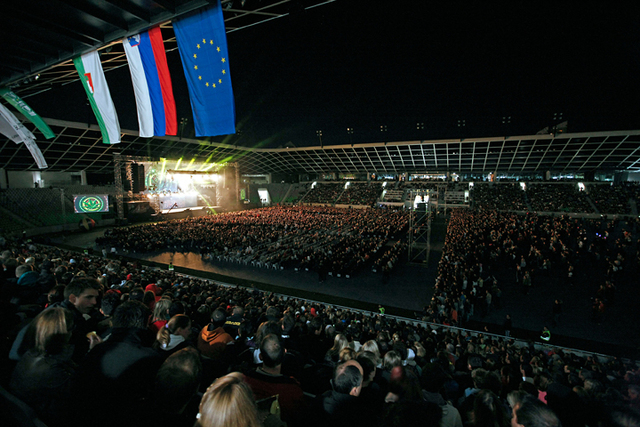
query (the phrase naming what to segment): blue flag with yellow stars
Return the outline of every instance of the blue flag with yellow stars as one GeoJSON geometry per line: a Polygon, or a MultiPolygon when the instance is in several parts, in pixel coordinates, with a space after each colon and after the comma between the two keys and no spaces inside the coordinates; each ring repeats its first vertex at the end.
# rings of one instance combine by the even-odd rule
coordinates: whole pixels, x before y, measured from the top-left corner
{"type": "Polygon", "coordinates": [[[173,22],[173,26],[185,75],[187,80],[196,133],[197,137],[235,134],[235,106],[230,77],[225,28],[220,1],[213,7],[173,22]]]}

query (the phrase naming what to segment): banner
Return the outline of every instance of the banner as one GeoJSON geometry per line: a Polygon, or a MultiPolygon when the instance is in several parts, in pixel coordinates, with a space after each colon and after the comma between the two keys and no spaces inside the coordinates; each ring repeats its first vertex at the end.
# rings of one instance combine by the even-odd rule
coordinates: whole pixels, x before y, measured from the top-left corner
{"type": "Polygon", "coordinates": [[[231,134],[235,133],[235,106],[230,75],[225,29],[220,1],[214,7],[173,22],[174,29],[185,74],[187,80],[195,127],[197,136],[211,136],[231,134]]]}
{"type": "Polygon", "coordinates": [[[48,125],[44,122],[40,116],[36,113],[17,95],[12,91],[6,88],[0,88],[0,95],[13,106],[17,109],[40,130],[47,140],[55,137],[55,135],[48,125]]]}
{"type": "Polygon", "coordinates": [[[146,32],[123,39],[123,44],[129,65],[136,101],[139,126],[139,136],[146,137],[172,135],[177,135],[177,117],[171,79],[167,63],[161,31],[159,27],[155,27],[146,32]]]}
{"type": "Polygon", "coordinates": [[[4,105],[0,104],[0,132],[6,136],[17,144],[24,142],[27,148],[36,162],[37,166],[41,169],[47,168],[48,166],[40,150],[35,142],[35,137],[27,128],[22,125],[12,112],[7,109],[4,105]]]}
{"type": "Polygon", "coordinates": [[[93,51],[73,59],[74,64],[77,70],[102,134],[103,142],[107,144],[114,144],[120,142],[120,127],[115,109],[101,64],[99,55],[97,51],[93,51]]]}

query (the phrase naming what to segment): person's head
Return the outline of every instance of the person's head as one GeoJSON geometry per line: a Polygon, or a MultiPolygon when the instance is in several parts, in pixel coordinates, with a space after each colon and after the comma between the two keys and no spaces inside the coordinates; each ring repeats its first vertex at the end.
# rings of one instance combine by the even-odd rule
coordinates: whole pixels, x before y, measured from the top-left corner
{"type": "Polygon", "coordinates": [[[346,347],[339,351],[339,362],[343,362],[357,358],[356,357],[356,351],[349,347],[346,347]]]}
{"type": "Polygon", "coordinates": [[[202,377],[202,364],[198,352],[193,348],[185,348],[169,356],[161,366],[156,376],[154,395],[154,401],[159,403],[158,407],[163,413],[176,414],[180,414],[193,396],[197,393],[202,377]]]}
{"type": "Polygon", "coordinates": [[[99,294],[100,284],[95,278],[83,277],[81,278],[76,278],[66,285],[64,293],[65,299],[69,301],[81,314],[89,314],[97,304],[99,294]]]}
{"type": "Polygon", "coordinates": [[[505,427],[509,424],[509,419],[500,399],[496,394],[489,390],[480,390],[476,395],[474,400],[473,413],[474,426],[481,427],[505,427]]]}
{"type": "Polygon", "coordinates": [[[380,351],[378,345],[378,343],[374,340],[368,340],[364,344],[363,343],[362,350],[367,351],[373,353],[376,357],[376,364],[377,366],[380,362],[381,357],[380,356],[380,351]]]}
{"type": "Polygon", "coordinates": [[[28,264],[21,264],[16,268],[15,272],[15,276],[19,278],[25,273],[33,271],[32,265],[28,264]]]}
{"type": "Polygon", "coordinates": [[[112,316],[115,310],[121,302],[121,296],[116,292],[107,292],[102,299],[101,303],[101,307],[100,309],[102,313],[106,316],[112,316]]]}
{"type": "Polygon", "coordinates": [[[172,301],[168,299],[161,299],[156,302],[154,307],[153,314],[153,321],[169,320],[170,318],[169,311],[172,301]]]}
{"type": "Polygon", "coordinates": [[[363,351],[357,355],[356,360],[361,366],[363,370],[363,381],[364,385],[368,385],[369,382],[373,381],[376,371],[376,367],[377,359],[375,355],[371,352],[367,351],[363,351]]]}
{"type": "Polygon", "coordinates": [[[383,361],[383,365],[385,370],[390,371],[397,366],[402,366],[402,359],[400,355],[397,351],[391,350],[385,354],[383,361]]]}
{"type": "Polygon", "coordinates": [[[341,334],[337,334],[334,338],[334,344],[332,348],[332,350],[338,352],[349,345],[348,340],[345,335],[341,334]]]}
{"type": "Polygon", "coordinates": [[[511,420],[512,427],[561,427],[561,423],[555,413],[550,408],[535,397],[530,395],[523,395],[519,403],[518,401],[513,408],[513,416],[511,420]]]}
{"type": "Polygon", "coordinates": [[[133,301],[129,300],[121,304],[115,311],[113,318],[113,328],[132,328],[145,329],[148,317],[149,317],[150,311],[146,305],[138,301],[133,301]]]}
{"type": "Polygon", "coordinates": [[[354,396],[359,396],[362,387],[363,377],[363,373],[362,368],[356,360],[350,360],[336,367],[332,382],[334,391],[342,394],[346,394],[354,396]]]}
{"type": "Polygon", "coordinates": [[[219,308],[215,310],[214,310],[211,315],[211,321],[212,325],[216,328],[221,327],[225,324],[226,320],[226,312],[220,308],[219,308]]]}
{"type": "Polygon", "coordinates": [[[251,389],[243,379],[243,375],[237,372],[234,372],[217,379],[207,390],[203,396],[200,405],[197,425],[201,427],[260,427],[260,422],[258,418],[258,410],[251,389]]]}
{"type": "Polygon", "coordinates": [[[47,298],[49,303],[51,304],[64,301],[65,300],[64,295],[64,291],[65,287],[61,285],[55,285],[48,293],[47,298]]]}
{"type": "Polygon", "coordinates": [[[60,307],[52,307],[40,313],[33,321],[33,326],[35,330],[35,348],[39,353],[46,354],[56,354],[60,352],[69,341],[73,327],[73,316],[71,312],[64,308],[60,307]]]}
{"type": "Polygon", "coordinates": [[[143,288],[138,286],[133,288],[132,288],[129,293],[129,298],[130,300],[134,300],[142,302],[144,300],[145,292],[143,288]]]}
{"type": "Polygon", "coordinates": [[[276,368],[281,365],[284,358],[285,352],[284,346],[283,346],[279,336],[274,334],[269,334],[263,338],[260,344],[260,357],[265,367],[272,368],[276,368]]]}

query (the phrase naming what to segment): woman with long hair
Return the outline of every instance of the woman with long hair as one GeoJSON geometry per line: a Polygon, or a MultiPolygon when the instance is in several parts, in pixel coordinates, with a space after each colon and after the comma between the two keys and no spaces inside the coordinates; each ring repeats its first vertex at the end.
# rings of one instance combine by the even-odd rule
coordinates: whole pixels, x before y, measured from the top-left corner
{"type": "Polygon", "coordinates": [[[340,353],[344,348],[349,347],[349,342],[345,335],[341,334],[337,334],[334,338],[334,343],[332,347],[326,352],[324,361],[335,366],[339,361],[340,353]]]}
{"type": "Polygon", "coordinates": [[[77,366],[71,359],[73,352],[73,347],[69,345],[69,341],[73,327],[73,314],[65,308],[59,307],[54,307],[41,312],[32,322],[30,329],[33,334],[31,342],[32,346],[21,358],[13,372],[10,384],[11,391],[19,398],[33,408],[38,415],[47,425],[54,426],[68,424],[70,414],[75,413],[70,403],[72,399],[71,388],[77,372],[77,366]]]}
{"type": "Polygon", "coordinates": [[[156,302],[153,311],[151,322],[149,327],[152,331],[157,333],[159,331],[166,325],[170,318],[169,311],[172,301],[168,299],[161,299],[156,302]]]}

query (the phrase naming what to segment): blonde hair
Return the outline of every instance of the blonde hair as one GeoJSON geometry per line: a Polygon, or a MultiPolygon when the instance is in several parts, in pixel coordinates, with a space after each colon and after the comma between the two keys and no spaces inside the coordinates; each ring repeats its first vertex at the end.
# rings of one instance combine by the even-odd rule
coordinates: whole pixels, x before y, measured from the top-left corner
{"type": "Polygon", "coordinates": [[[364,351],[368,351],[374,354],[376,358],[376,365],[380,363],[381,357],[378,344],[375,340],[369,340],[363,344],[362,349],[364,351]]]}
{"type": "Polygon", "coordinates": [[[333,346],[330,350],[338,353],[344,348],[349,346],[349,344],[348,340],[345,335],[341,334],[337,334],[334,338],[334,342],[333,346]]]}
{"type": "Polygon", "coordinates": [[[160,320],[169,320],[169,309],[173,301],[166,299],[159,299],[155,304],[153,311],[152,322],[160,320]]]}
{"type": "Polygon", "coordinates": [[[217,379],[206,391],[200,403],[199,414],[197,425],[203,427],[261,427],[258,417],[258,410],[251,389],[244,381],[242,373],[234,372],[217,379]]]}
{"type": "Polygon", "coordinates": [[[43,311],[34,319],[33,324],[35,335],[35,349],[41,353],[48,353],[53,354],[61,351],[64,346],[68,343],[73,325],[73,314],[68,310],[61,307],[54,307],[43,311]]]}

